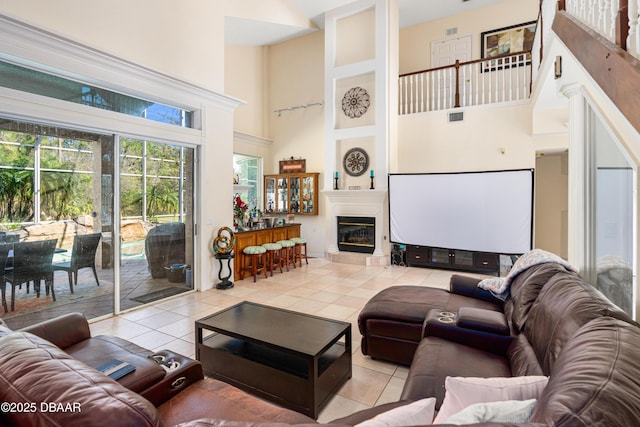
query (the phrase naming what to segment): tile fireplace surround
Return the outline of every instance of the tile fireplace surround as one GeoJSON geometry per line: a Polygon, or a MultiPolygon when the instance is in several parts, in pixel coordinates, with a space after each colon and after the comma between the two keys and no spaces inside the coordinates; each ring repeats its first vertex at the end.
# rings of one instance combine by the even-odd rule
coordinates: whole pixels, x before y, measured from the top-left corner
{"type": "Polygon", "coordinates": [[[385,237],[388,229],[388,222],[386,217],[387,205],[387,190],[331,190],[322,192],[327,198],[327,233],[326,240],[328,246],[325,253],[325,257],[333,262],[349,264],[376,265],[389,265],[387,251],[388,241],[385,237]],[[361,254],[349,252],[339,251],[337,239],[337,216],[374,217],[376,226],[375,237],[375,248],[373,254],[361,254]]]}

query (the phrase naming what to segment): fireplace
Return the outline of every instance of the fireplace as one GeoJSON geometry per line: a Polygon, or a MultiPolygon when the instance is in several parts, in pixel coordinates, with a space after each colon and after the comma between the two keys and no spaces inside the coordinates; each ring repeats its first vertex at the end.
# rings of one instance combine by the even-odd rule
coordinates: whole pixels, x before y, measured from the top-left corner
{"type": "Polygon", "coordinates": [[[337,216],[337,235],[338,249],[342,251],[362,253],[373,254],[375,249],[375,217],[370,217],[337,216]]]}

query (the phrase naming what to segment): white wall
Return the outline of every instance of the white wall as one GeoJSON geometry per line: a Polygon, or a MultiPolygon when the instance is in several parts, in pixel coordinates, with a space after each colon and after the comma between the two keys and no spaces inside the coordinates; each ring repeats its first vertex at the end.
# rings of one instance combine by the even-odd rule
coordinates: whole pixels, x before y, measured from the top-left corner
{"type": "Polygon", "coordinates": [[[226,45],[225,52],[225,93],[247,102],[238,108],[234,115],[234,130],[245,134],[269,138],[270,134],[269,124],[269,82],[270,78],[269,67],[269,47],[255,46],[226,45]]]}
{"type": "Polygon", "coordinates": [[[114,0],[104,1],[62,0],[51,1],[33,0],[0,0],[0,13],[54,33],[167,75],[219,92],[223,91],[224,74],[222,65],[224,60],[224,16],[220,13],[223,0],[191,0],[187,3],[168,0],[114,0]]]}
{"type": "Polygon", "coordinates": [[[464,109],[464,121],[448,123],[446,111],[423,113],[399,116],[399,125],[398,152],[390,154],[397,157],[397,170],[390,171],[407,173],[473,171],[531,168],[535,167],[535,152],[533,138],[530,133],[531,123],[530,106],[526,104],[506,106],[494,105],[464,109]]]}
{"type": "MultiPolygon", "coordinates": [[[[320,172],[319,183],[323,181],[324,161],[324,106],[317,106],[289,111],[283,111],[279,117],[274,114],[274,110],[324,101],[324,32],[318,32],[270,47],[269,73],[271,77],[269,86],[270,100],[267,113],[273,140],[270,161],[264,163],[264,173],[278,173],[278,161],[292,157],[306,159],[306,172],[320,172]]],[[[323,257],[325,248],[324,225],[325,205],[319,202],[319,216],[296,216],[296,221],[302,224],[302,235],[307,239],[309,255],[323,257]]]]}
{"type": "Polygon", "coordinates": [[[539,5],[539,0],[505,0],[492,5],[460,14],[404,28],[400,32],[400,74],[407,73],[431,68],[431,41],[455,38],[462,36],[472,35],[472,58],[477,59],[481,57],[480,50],[481,43],[480,33],[536,20],[538,15],[539,5]],[[450,36],[446,36],[446,31],[451,28],[457,28],[457,34],[450,36]]]}

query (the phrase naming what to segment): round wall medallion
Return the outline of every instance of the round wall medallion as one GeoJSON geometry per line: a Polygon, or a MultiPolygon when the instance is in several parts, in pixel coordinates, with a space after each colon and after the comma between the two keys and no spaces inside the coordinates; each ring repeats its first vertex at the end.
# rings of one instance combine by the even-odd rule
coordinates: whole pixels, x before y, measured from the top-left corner
{"type": "Polygon", "coordinates": [[[348,90],[345,94],[342,100],[342,109],[345,115],[350,118],[357,118],[362,116],[368,109],[370,105],[370,97],[366,90],[360,87],[355,87],[348,90]]]}
{"type": "Polygon", "coordinates": [[[352,148],[344,155],[343,162],[343,166],[347,174],[351,176],[359,176],[365,173],[369,166],[369,159],[368,155],[364,149],[360,148],[352,148]]]}

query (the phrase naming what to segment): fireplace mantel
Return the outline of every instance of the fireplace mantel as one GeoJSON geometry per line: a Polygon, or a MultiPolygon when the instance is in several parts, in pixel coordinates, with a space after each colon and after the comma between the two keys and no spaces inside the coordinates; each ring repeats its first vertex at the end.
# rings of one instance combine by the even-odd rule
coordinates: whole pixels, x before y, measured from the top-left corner
{"type": "Polygon", "coordinates": [[[325,190],[320,193],[327,197],[327,213],[326,217],[327,221],[327,254],[334,255],[341,253],[338,248],[337,235],[337,216],[359,216],[374,217],[376,221],[375,244],[374,254],[368,256],[366,261],[367,265],[386,265],[386,258],[383,248],[383,238],[387,225],[385,222],[385,212],[387,208],[387,190],[325,190]]]}

